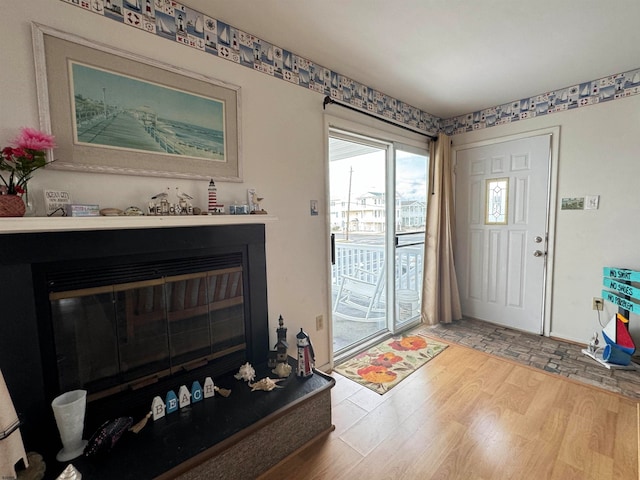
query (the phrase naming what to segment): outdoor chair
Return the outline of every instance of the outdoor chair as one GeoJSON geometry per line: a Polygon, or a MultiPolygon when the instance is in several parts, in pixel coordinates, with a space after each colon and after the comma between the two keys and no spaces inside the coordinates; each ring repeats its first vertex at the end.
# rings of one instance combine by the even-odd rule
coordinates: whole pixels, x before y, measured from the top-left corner
{"type": "Polygon", "coordinates": [[[356,269],[356,276],[343,275],[335,300],[333,310],[333,314],[348,320],[364,322],[379,322],[386,312],[384,289],[385,280],[384,275],[384,269],[382,269],[376,274],[362,270],[356,269]],[[373,281],[368,280],[373,277],[373,281]]]}

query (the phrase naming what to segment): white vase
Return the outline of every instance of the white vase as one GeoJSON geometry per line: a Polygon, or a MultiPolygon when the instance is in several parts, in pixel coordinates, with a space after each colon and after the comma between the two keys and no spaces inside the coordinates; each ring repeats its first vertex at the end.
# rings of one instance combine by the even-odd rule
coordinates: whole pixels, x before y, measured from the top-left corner
{"type": "Polygon", "coordinates": [[[87,390],[74,390],[63,394],[55,398],[51,404],[63,447],[56,456],[56,459],[61,462],[69,461],[81,455],[88,442],[82,439],[86,406],[87,390]]]}

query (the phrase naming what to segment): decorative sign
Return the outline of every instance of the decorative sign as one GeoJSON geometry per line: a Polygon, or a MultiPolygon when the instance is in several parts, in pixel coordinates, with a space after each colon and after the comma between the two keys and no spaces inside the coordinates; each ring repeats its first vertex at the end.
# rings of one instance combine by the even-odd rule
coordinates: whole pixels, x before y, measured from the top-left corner
{"type": "Polygon", "coordinates": [[[199,382],[197,380],[192,383],[191,392],[191,399],[192,403],[196,403],[202,401],[203,397],[203,391],[201,386],[199,382]]]}
{"type": "Polygon", "coordinates": [[[610,267],[605,267],[603,270],[603,285],[608,288],[615,291],[614,292],[603,290],[602,293],[603,298],[622,309],[632,313],[640,313],[640,306],[632,300],[640,301],[640,289],[631,285],[631,283],[640,283],[640,272],[632,270],[610,267]]]}
{"type": "Polygon", "coordinates": [[[167,414],[172,413],[178,410],[178,400],[176,395],[174,391],[171,390],[167,393],[165,403],[166,401],[166,412],[167,414]]]}
{"type": "Polygon", "coordinates": [[[622,281],[635,282],[640,283],[640,272],[632,270],[612,267],[605,267],[603,270],[603,276],[622,281]]]}
{"type": "Polygon", "coordinates": [[[624,283],[621,283],[613,279],[605,278],[603,281],[603,285],[607,288],[613,290],[617,293],[633,298],[635,300],[640,301],[640,289],[624,283]]]}
{"type": "Polygon", "coordinates": [[[182,385],[179,390],[179,404],[180,408],[183,408],[191,404],[191,394],[185,385],[182,385]]]}
{"type": "Polygon", "coordinates": [[[631,313],[640,313],[640,305],[639,305],[628,300],[624,299],[613,293],[602,289],[602,296],[604,300],[608,301],[622,309],[626,310],[631,313]]]}
{"type": "Polygon", "coordinates": [[[206,398],[210,398],[215,396],[215,386],[213,381],[210,376],[205,379],[204,388],[204,397],[206,398]]]}
{"type": "Polygon", "coordinates": [[[54,190],[44,190],[45,212],[47,216],[51,216],[55,215],[64,216],[66,215],[66,207],[71,204],[71,197],[69,193],[70,192],[54,190]]]}
{"type": "Polygon", "coordinates": [[[191,390],[188,389],[186,385],[181,385],[177,396],[173,390],[168,391],[164,400],[159,396],[154,397],[151,408],[151,412],[154,421],[185,407],[201,401],[206,398],[213,398],[217,390],[223,397],[228,397],[232,390],[222,389],[215,386],[211,377],[206,377],[203,388],[199,381],[195,380],[191,386],[191,390]]]}
{"type": "Polygon", "coordinates": [[[166,406],[164,402],[161,397],[157,396],[153,399],[152,406],[152,412],[154,421],[165,416],[166,406]]]}
{"type": "Polygon", "coordinates": [[[584,197],[573,197],[571,198],[562,198],[561,203],[561,210],[584,210],[584,197]]]}
{"type": "Polygon", "coordinates": [[[66,206],[66,216],[77,217],[100,216],[99,205],[93,204],[70,204],[66,206]]]}

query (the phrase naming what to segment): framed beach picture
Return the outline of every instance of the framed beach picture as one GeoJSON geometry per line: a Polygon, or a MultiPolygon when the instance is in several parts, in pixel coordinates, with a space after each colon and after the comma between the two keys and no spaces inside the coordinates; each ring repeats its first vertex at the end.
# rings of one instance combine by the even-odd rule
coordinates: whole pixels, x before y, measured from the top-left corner
{"type": "Polygon", "coordinates": [[[36,68],[41,128],[55,135],[57,145],[50,168],[109,173],[242,182],[240,115],[240,88],[211,78],[33,23],[32,27],[36,68]]]}

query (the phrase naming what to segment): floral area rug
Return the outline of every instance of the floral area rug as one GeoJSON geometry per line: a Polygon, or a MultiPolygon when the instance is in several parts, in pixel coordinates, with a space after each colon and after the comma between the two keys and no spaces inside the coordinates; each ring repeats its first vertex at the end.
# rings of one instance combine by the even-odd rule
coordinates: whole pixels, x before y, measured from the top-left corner
{"type": "Polygon", "coordinates": [[[448,345],[432,339],[420,333],[409,333],[388,339],[360,354],[336,366],[334,370],[344,376],[380,394],[384,394],[412,373],[444,350],[448,345]]]}

